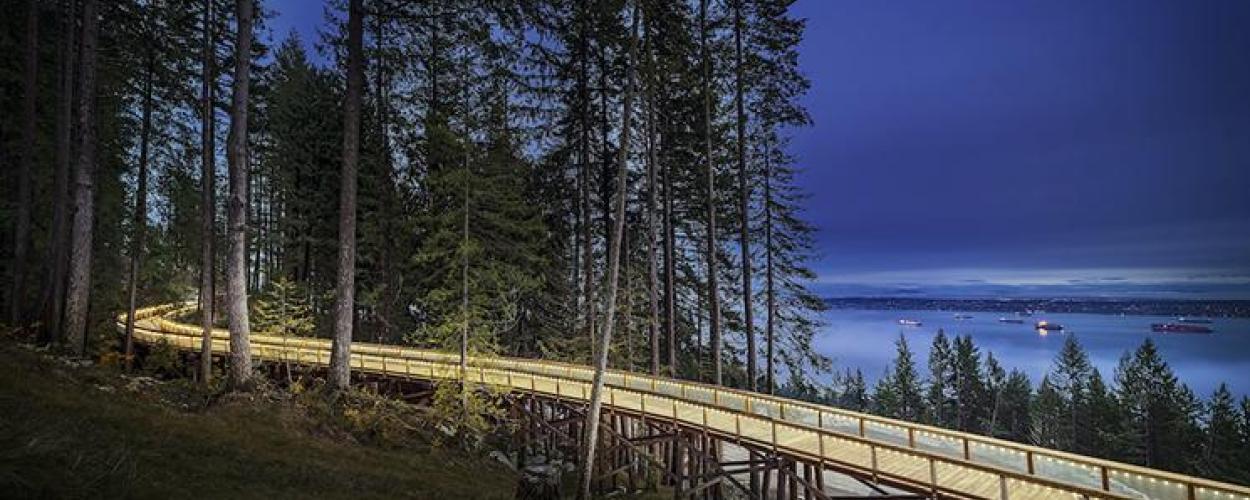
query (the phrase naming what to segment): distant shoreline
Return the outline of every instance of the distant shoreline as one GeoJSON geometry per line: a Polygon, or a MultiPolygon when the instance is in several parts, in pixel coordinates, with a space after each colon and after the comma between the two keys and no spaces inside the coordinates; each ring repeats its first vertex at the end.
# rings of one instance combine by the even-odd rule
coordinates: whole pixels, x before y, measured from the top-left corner
{"type": "Polygon", "coordinates": [[[1028,311],[1042,311],[1050,313],[1077,313],[1123,315],[1185,316],[1211,318],[1250,318],[1250,300],[1125,299],[1073,299],[1069,298],[1033,299],[1015,298],[985,299],[926,298],[904,297],[830,297],[822,299],[831,309],[906,310],[931,310],[961,312],[971,311],[1012,313],[1028,311]]]}

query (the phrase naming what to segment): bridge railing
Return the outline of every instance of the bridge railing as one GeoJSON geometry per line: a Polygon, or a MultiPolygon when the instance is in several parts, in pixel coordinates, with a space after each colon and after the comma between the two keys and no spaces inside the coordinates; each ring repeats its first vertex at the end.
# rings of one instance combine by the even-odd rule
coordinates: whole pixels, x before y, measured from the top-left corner
{"type": "MultiPolygon", "coordinates": [[[[873,474],[954,493],[983,497],[1052,497],[1058,491],[1096,497],[1141,497],[1186,500],[1250,499],[1250,488],[1067,453],[740,390],[613,370],[605,374],[608,402],[614,406],[702,425],[704,418],[715,431],[873,474]]],[[[471,365],[481,382],[565,397],[588,398],[592,368],[560,362],[507,358],[471,359],[471,365]]],[[[385,374],[425,378],[458,378],[457,355],[406,347],[359,343],[353,345],[353,363],[357,369],[385,374]]],[[[252,334],[253,350],[259,358],[324,365],[329,363],[329,340],[252,334]]],[[[162,317],[187,306],[172,305],[145,309],[135,315],[153,328],[140,334],[154,341],[165,340],[187,349],[198,349],[198,344],[199,327],[170,321],[162,317]]],[[[214,330],[214,351],[228,351],[227,331],[214,330]]]]}

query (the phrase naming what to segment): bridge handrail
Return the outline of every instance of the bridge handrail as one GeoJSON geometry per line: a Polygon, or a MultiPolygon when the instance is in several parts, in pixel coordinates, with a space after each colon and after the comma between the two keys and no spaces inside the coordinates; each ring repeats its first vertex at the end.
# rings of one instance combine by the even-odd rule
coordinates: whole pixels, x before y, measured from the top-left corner
{"type": "MultiPolygon", "coordinates": [[[[944,461],[952,459],[965,466],[987,467],[1018,479],[1033,478],[1097,492],[1101,495],[1134,493],[1143,488],[1158,489],[1155,485],[1171,485],[1161,491],[1176,491],[1174,498],[1250,498],[1250,488],[1122,463],[1025,445],[1008,441],[902,421],[742,390],[610,369],[608,380],[616,390],[639,391],[640,387],[651,394],[755,418],[766,418],[799,428],[835,436],[840,439],[859,439],[887,449],[907,450],[944,461]],[[1038,469],[1073,466],[1087,471],[1098,471],[1093,485],[1041,474],[1038,469]],[[999,461],[980,460],[973,454],[974,446],[991,447],[1022,456],[1023,463],[1017,468],[999,461]],[[953,440],[962,446],[962,456],[954,456],[922,445],[925,437],[953,440]],[[870,425],[904,431],[906,443],[870,436],[870,425]],[[828,428],[826,417],[855,420],[858,433],[828,428]],[[799,418],[804,411],[815,413],[815,423],[799,418]],[[762,413],[756,408],[775,404],[777,415],[773,415],[771,408],[762,413]],[[662,391],[661,386],[677,386],[681,393],[662,391]],[[704,392],[710,401],[691,396],[690,392],[704,392]],[[741,400],[741,405],[728,405],[734,399],[741,400]]],[[[592,368],[565,362],[516,358],[471,359],[473,366],[480,368],[515,370],[532,375],[555,376],[586,383],[593,374],[592,368]],[[552,368],[564,373],[552,373],[552,368]]],[[[353,349],[353,355],[383,355],[428,362],[453,363],[459,358],[454,355],[409,347],[359,343],[353,349]]],[[[170,321],[162,317],[174,311],[194,306],[190,304],[169,304],[136,311],[137,319],[154,318],[161,332],[182,335],[200,335],[200,327],[170,321]]],[[[329,340],[253,334],[253,344],[280,344],[285,348],[325,349],[329,340]]],[[[213,338],[228,338],[228,332],[215,328],[213,338]]]]}

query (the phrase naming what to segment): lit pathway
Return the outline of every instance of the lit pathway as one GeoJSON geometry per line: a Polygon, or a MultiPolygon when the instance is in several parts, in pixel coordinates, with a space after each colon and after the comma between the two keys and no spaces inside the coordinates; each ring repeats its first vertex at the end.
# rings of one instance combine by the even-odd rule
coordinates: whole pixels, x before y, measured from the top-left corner
{"type": "MultiPolygon", "coordinates": [[[[677,422],[775,449],[779,452],[823,464],[826,469],[867,478],[880,478],[920,491],[935,491],[945,496],[1006,499],[1079,497],[1180,499],[1185,500],[1250,499],[1250,488],[963,433],[776,397],[697,383],[612,370],[605,377],[605,405],[677,422]]],[[[509,358],[472,358],[467,376],[470,380],[569,400],[588,399],[593,371],[591,367],[547,361],[509,358]]],[[[458,356],[422,349],[357,342],[352,344],[352,369],[384,376],[431,380],[459,378],[458,356]]],[[[194,309],[194,305],[172,304],[141,309],[136,315],[136,341],[150,344],[164,342],[184,351],[200,349],[200,326],[177,323],[165,318],[194,309]]],[[[251,334],[253,357],[322,367],[329,363],[330,340],[251,334]]],[[[218,329],[213,332],[213,352],[228,353],[228,332],[218,329]]]]}

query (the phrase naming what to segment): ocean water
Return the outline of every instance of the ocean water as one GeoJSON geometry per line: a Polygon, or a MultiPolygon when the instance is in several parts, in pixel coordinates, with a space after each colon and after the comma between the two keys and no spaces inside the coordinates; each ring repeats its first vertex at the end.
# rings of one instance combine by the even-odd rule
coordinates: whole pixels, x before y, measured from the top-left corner
{"type": "Polygon", "coordinates": [[[927,376],[929,348],[938,329],[943,329],[948,336],[970,334],[983,354],[991,351],[1006,370],[1017,368],[1027,373],[1035,386],[1050,368],[1066,336],[1075,336],[1109,384],[1113,380],[1115,367],[1122,355],[1135,349],[1147,338],[1153,339],[1162,355],[1180,379],[1205,400],[1221,382],[1226,382],[1235,396],[1250,395],[1250,318],[1213,319],[1213,334],[1164,334],[1150,332],[1151,323],[1174,321],[1172,317],[1086,314],[1039,314],[1023,318],[1026,324],[1005,324],[997,320],[1007,314],[994,312],[966,312],[972,319],[956,320],[954,311],[831,309],[823,315],[826,324],[816,336],[815,349],[833,358],[836,371],[859,368],[871,385],[883,374],[896,355],[895,342],[901,334],[907,338],[922,374],[927,376]],[[1064,325],[1065,331],[1040,334],[1032,325],[1038,319],[1064,325]],[[899,318],[922,321],[922,327],[908,327],[897,325],[899,318]]]}

